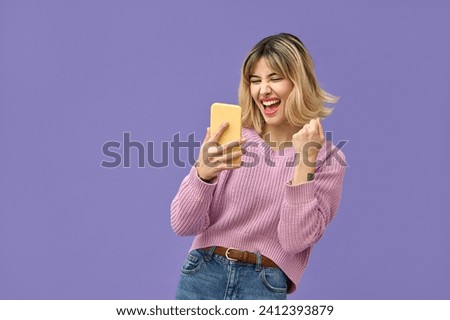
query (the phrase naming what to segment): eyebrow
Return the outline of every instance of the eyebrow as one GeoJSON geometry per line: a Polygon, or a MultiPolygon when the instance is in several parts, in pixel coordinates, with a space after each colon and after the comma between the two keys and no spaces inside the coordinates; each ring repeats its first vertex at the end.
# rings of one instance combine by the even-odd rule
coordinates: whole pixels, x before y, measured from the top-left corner
{"type": "MultiPolygon", "coordinates": [[[[268,77],[277,76],[278,76],[278,74],[274,72],[270,74],[269,73],[268,77]]],[[[250,75],[249,78],[260,78],[259,76],[255,75],[250,75]]]]}

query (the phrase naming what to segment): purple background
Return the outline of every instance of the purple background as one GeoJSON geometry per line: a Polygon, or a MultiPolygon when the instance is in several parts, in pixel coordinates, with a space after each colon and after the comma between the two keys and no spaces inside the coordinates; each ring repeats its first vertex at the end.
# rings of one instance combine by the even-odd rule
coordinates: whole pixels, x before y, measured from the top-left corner
{"type": "MultiPolygon", "coordinates": [[[[189,167],[179,168],[171,161],[167,168],[137,168],[137,150],[132,151],[132,168],[105,169],[100,162],[113,160],[102,154],[102,143],[113,140],[122,142],[123,132],[130,132],[133,141],[154,141],[158,148],[178,132],[184,141],[192,131],[202,141],[208,123],[210,103],[218,101],[236,103],[240,66],[247,52],[262,37],[280,32],[294,33],[303,40],[313,56],[319,80],[327,90],[342,97],[332,116],[324,121],[325,130],[333,131],[334,142],[350,140],[344,148],[349,165],[345,179],[342,203],[338,214],[313,252],[309,266],[297,291],[290,299],[450,299],[449,208],[450,175],[447,163],[449,157],[450,77],[450,1],[237,1],[233,3],[222,1],[29,1],[1,0],[0,8],[0,299],[173,299],[179,270],[192,238],[178,238],[171,230],[169,219],[170,203],[189,167]]],[[[181,158],[188,161],[185,150],[181,158]]]]}

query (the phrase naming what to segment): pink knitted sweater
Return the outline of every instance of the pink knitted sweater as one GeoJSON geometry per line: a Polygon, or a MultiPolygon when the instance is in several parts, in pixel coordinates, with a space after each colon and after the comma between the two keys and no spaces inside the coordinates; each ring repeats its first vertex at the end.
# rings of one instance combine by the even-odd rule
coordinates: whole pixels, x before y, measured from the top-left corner
{"type": "Polygon", "coordinates": [[[319,240],[338,209],[340,201],[345,168],[343,152],[328,142],[320,149],[317,160],[315,177],[313,181],[294,186],[290,186],[295,164],[295,153],[292,147],[285,148],[283,152],[273,151],[254,130],[243,128],[243,135],[247,141],[247,152],[242,158],[244,165],[240,169],[222,171],[215,183],[209,184],[204,182],[197,177],[195,166],[184,179],[171,205],[171,225],[176,234],[182,236],[196,235],[190,250],[212,246],[230,247],[252,252],[258,252],[271,259],[282,269],[290,280],[288,293],[293,292],[307,266],[312,246],[319,240]]]}

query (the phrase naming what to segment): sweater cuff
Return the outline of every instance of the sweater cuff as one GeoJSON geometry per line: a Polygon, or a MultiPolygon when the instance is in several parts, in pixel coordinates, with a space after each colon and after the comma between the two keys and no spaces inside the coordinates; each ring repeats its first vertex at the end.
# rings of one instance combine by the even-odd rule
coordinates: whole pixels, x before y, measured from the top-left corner
{"type": "Polygon", "coordinates": [[[201,193],[206,192],[206,193],[214,191],[217,185],[218,178],[215,178],[213,182],[209,183],[204,181],[200,179],[197,173],[195,166],[194,165],[191,169],[189,176],[189,180],[190,185],[192,183],[193,188],[197,189],[199,193],[201,193]]]}
{"type": "Polygon", "coordinates": [[[307,203],[312,201],[315,197],[315,181],[309,181],[311,182],[306,182],[298,185],[292,186],[290,181],[286,186],[286,192],[285,194],[287,202],[292,204],[303,203],[307,203]]]}

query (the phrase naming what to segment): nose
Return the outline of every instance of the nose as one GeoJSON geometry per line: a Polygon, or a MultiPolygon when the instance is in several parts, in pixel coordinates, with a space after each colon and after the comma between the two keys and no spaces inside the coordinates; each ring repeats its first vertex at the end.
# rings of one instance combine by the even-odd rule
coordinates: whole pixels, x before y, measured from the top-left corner
{"type": "Polygon", "coordinates": [[[272,90],[268,82],[263,82],[265,81],[261,82],[261,86],[260,93],[261,95],[265,96],[271,93],[272,90]]]}

